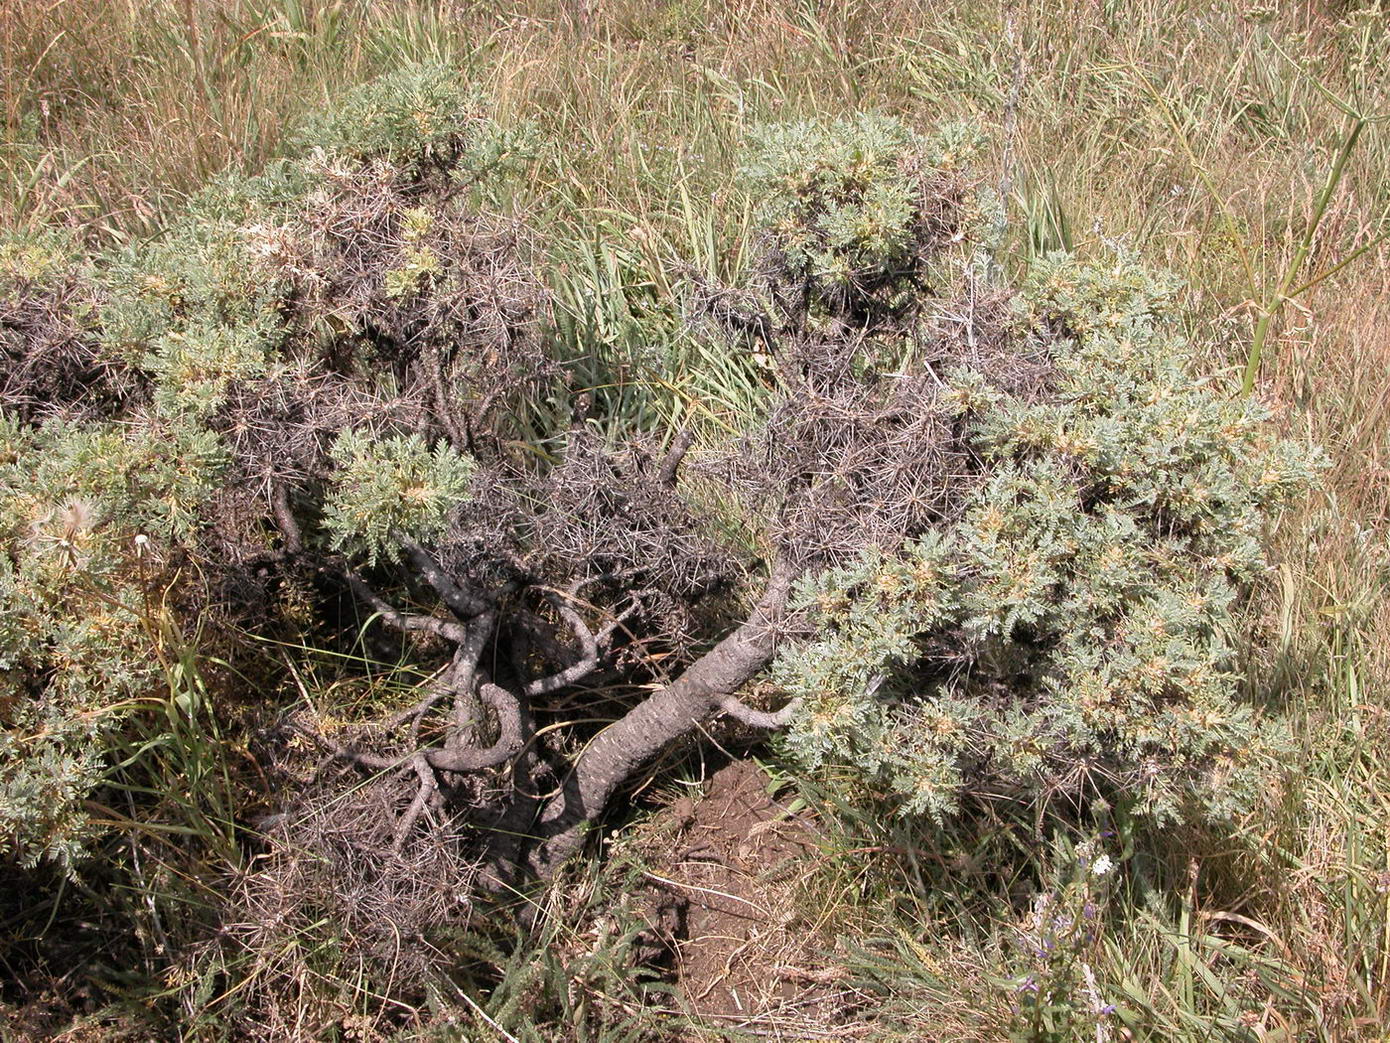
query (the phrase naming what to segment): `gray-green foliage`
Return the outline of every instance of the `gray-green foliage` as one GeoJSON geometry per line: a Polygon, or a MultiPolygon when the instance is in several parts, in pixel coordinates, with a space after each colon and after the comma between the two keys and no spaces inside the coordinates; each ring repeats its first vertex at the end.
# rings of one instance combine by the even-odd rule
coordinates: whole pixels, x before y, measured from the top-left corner
{"type": "Polygon", "coordinates": [[[73,424],[55,420],[31,429],[0,416],[0,856],[31,863],[43,856],[73,860],[87,831],[80,803],[101,778],[107,737],[128,716],[133,701],[148,698],[161,682],[148,625],[176,580],[170,560],[198,524],[198,510],[217,478],[223,455],[210,433],[162,425],[73,424]]]}
{"type": "MultiPolygon", "coordinates": [[[[303,132],[307,157],[283,161],[256,178],[225,177],[204,191],[164,236],[109,263],[90,336],[149,386],[147,399],[102,423],[4,421],[0,484],[4,523],[3,628],[7,835],[23,858],[70,850],[82,820],[72,812],[98,775],[103,748],[94,729],[118,724],[121,706],[155,683],[140,626],[142,608],[172,581],[168,565],[193,549],[224,478],[252,508],[235,518],[257,553],[296,543],[377,565],[397,563],[401,538],[431,540],[470,491],[474,461],[419,431],[466,427],[497,398],[475,384],[545,362],[526,347],[538,305],[505,230],[458,208],[456,187],[502,165],[512,147],[452,75],[418,68],[382,79],[303,132]],[[300,515],[288,532],[269,516],[278,511],[300,515]],[[447,358],[464,342],[483,345],[472,357],[447,358]]],[[[1010,394],[990,371],[943,371],[950,390],[920,403],[963,437],[981,472],[953,501],[952,523],[802,582],[800,601],[817,615],[819,636],[783,652],[773,676],[804,705],[785,743],[804,764],[879,785],[911,812],[945,813],[966,793],[1125,787],[1155,816],[1234,809],[1276,737],[1239,700],[1231,666],[1232,606],[1264,566],[1259,542],[1267,510],[1312,473],[1308,456],[1266,437],[1263,413],[1204,384],[1168,320],[1172,287],[1125,260],[1090,266],[1055,257],[1038,264],[1016,306],[1028,353],[1050,355],[1053,375],[1039,394],[1010,394]]],[[[898,356],[944,251],[979,215],[963,163],[978,141],[960,129],[926,139],[885,116],[766,129],[744,176],[760,201],[770,259],[766,285],[778,324],[800,336],[800,360],[898,356]]],[[[858,368],[834,363],[817,380],[859,409],[858,368]]],[[[899,486],[849,473],[850,484],[897,496],[899,486]]]]}
{"type": "Polygon", "coordinates": [[[805,702],[784,744],[800,763],[892,796],[907,813],[946,814],[967,794],[1043,799],[1055,793],[1121,793],[1157,819],[1229,814],[1247,803],[1279,745],[1279,731],[1242,702],[1233,661],[1237,603],[1266,567],[1260,541],[1272,508],[1314,478],[1317,455],[1269,436],[1266,411],[1201,376],[1171,318],[1172,286],[1123,257],[1092,265],[1053,255],[1037,265],[1016,302],[1019,323],[1049,351],[1054,371],[1045,394],[1021,399],[965,367],[949,375],[949,392],[922,408],[944,410],[964,425],[985,472],[956,519],[891,553],[876,552],[802,582],[798,600],[818,621],[819,637],[786,649],[774,668],[779,685],[805,702]]]}
{"type": "Polygon", "coordinates": [[[225,455],[212,432],[141,411],[120,416],[122,399],[139,395],[144,378],[127,365],[126,353],[116,339],[101,336],[96,312],[107,291],[100,274],[71,241],[52,233],[0,245],[0,304],[5,312],[6,396],[0,409],[0,858],[31,863],[44,856],[72,862],[88,830],[81,803],[102,777],[107,741],[128,717],[135,703],[152,695],[162,683],[148,628],[167,594],[176,587],[181,550],[200,525],[200,511],[222,469],[225,455]]]}
{"type": "Polygon", "coordinates": [[[397,559],[403,538],[426,543],[441,533],[453,508],[468,495],[469,482],[474,470],[474,462],[441,441],[432,449],[418,436],[377,437],[352,429],[339,435],[331,452],[338,466],[326,508],[325,524],[335,547],[362,554],[374,565],[379,558],[397,559]]]}
{"type": "MultiPolygon", "coordinates": [[[[268,520],[268,493],[276,482],[303,482],[306,497],[320,497],[302,537],[311,545],[375,561],[395,559],[396,538],[433,536],[467,488],[472,460],[411,433],[409,390],[400,386],[401,360],[367,357],[369,332],[393,344],[428,340],[437,314],[476,317],[485,332],[520,340],[488,306],[513,299],[523,320],[532,300],[504,285],[475,307],[466,265],[453,282],[391,267],[411,264],[412,229],[442,227],[421,250],[476,247],[499,279],[519,270],[504,228],[467,212],[457,189],[502,170],[521,152],[525,132],[505,130],[481,114],[478,98],[452,72],[428,67],[407,69],[364,86],[300,132],[294,154],[253,177],[228,174],[213,180],[157,238],[94,261],[55,235],[0,243],[4,359],[28,383],[5,382],[0,408],[0,858],[74,860],[88,835],[83,804],[103,777],[111,741],[135,707],[161,694],[154,621],[199,603],[198,578],[209,543],[218,539],[251,539],[249,554],[261,553],[280,538],[268,520]],[[369,221],[381,257],[345,244],[362,265],[345,290],[338,271],[314,268],[342,259],[332,229],[369,221]],[[334,371],[333,352],[348,360],[334,371]]],[[[469,332],[441,325],[434,337],[445,345],[469,332]]],[[[503,373],[508,360],[491,355],[481,366],[503,373]]]]}
{"type": "Polygon", "coordinates": [[[927,137],[889,116],[867,113],[831,122],[809,121],[761,127],[752,143],[751,158],[741,171],[745,188],[758,203],[758,218],[764,232],[774,284],[814,298],[812,318],[825,311],[839,317],[876,308],[891,313],[919,305],[925,276],[924,263],[939,244],[976,216],[961,207],[967,195],[965,169],[984,141],[979,129],[955,124],[927,137]]]}
{"type": "Polygon", "coordinates": [[[482,121],[481,98],[462,84],[457,71],[441,65],[408,66],[346,93],[331,105],[306,121],[292,137],[293,146],[301,152],[316,148],[353,158],[381,157],[407,163],[428,161],[467,137],[472,125],[482,121]]]}
{"type": "Polygon", "coordinates": [[[308,120],[291,136],[291,145],[302,154],[318,149],[347,162],[380,159],[404,167],[422,168],[431,164],[448,171],[455,180],[473,182],[524,161],[537,149],[533,126],[523,123],[507,127],[488,117],[481,93],[463,83],[457,70],[441,64],[410,65],[348,92],[334,104],[308,120]]]}

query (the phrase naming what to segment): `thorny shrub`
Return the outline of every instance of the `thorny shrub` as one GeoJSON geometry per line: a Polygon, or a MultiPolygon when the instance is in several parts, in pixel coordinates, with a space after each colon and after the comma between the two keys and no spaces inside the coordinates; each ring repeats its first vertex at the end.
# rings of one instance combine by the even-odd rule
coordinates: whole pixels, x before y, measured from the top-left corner
{"type": "Polygon", "coordinates": [[[760,198],[766,261],[755,286],[702,293],[703,315],[772,356],[782,387],[762,428],[740,447],[727,471],[750,502],[772,503],[772,536],[805,565],[794,601],[804,614],[805,637],[785,644],[771,673],[777,688],[800,705],[781,746],[803,768],[828,774],[852,796],[868,786],[909,814],[947,815],[966,797],[1024,799],[1116,797],[1159,820],[1229,816],[1248,804],[1281,747],[1282,731],[1243,702],[1235,669],[1235,609],[1267,566],[1260,543],[1272,513],[1316,478],[1320,454],[1272,435],[1266,409],[1200,371],[1174,314],[1177,285],[1123,254],[1087,263],[1059,254],[1039,260],[1016,293],[986,292],[978,249],[993,201],[971,183],[963,163],[976,139],[956,127],[926,139],[885,117],[861,117],[829,126],[799,124],[763,132],[745,176],[760,198]]]}
{"type": "MultiPolygon", "coordinates": [[[[1119,794],[1158,819],[1227,814],[1240,807],[1280,736],[1241,701],[1233,670],[1234,610],[1264,566],[1259,537],[1277,503],[1311,479],[1316,457],[1267,435],[1266,413],[1202,378],[1171,320],[1172,287],[1124,257],[1093,263],[1050,257],[1016,293],[991,284],[980,251],[995,203],[968,170],[975,134],[956,128],[925,138],[886,116],[766,129],[753,144],[744,182],[761,203],[763,262],[747,286],[694,285],[688,307],[703,334],[768,355],[776,378],[771,408],[741,436],[691,462],[701,496],[685,498],[679,471],[693,434],[609,445],[564,408],[563,375],[547,338],[549,305],[535,233],[499,212],[507,170],[530,148],[527,134],[499,128],[449,72],[405,69],[363,89],[300,134],[297,153],[252,178],[228,175],[207,187],[161,237],[90,266],[40,243],[0,252],[3,348],[15,374],[0,388],[0,744],[0,833],[6,858],[77,857],[84,834],[83,802],[103,779],[103,729],[119,728],[132,699],[162,683],[151,667],[145,605],[171,600],[195,615],[328,644],[367,616],[394,632],[396,654],[433,665],[413,705],[388,720],[347,726],[311,703],[266,749],[272,779],[299,780],[312,749],[349,789],[369,777],[376,813],[291,786],[282,803],[295,828],[267,829],[261,876],[240,880],[222,915],[230,927],[187,973],[252,959],[327,917],[343,935],[324,941],[366,964],[406,969],[416,988],[466,905],[439,905],[398,872],[404,864],[466,892],[479,877],[554,865],[530,854],[564,856],[617,790],[665,747],[721,711],[764,730],[790,722],[784,752],[858,797],[888,795],[908,814],[947,815],[965,798],[1119,794]],[[734,690],[759,675],[791,701],[775,715],[738,703],[734,690]],[[710,503],[746,530],[741,553],[719,538],[710,503]],[[754,610],[746,579],[766,569],[773,577],[754,610]]],[[[304,981],[298,966],[262,967],[257,980],[304,981]]]]}
{"type": "Polygon", "coordinates": [[[298,139],[304,153],[250,178],[227,174],[206,188],[160,238],[92,261],[56,234],[0,243],[0,533],[6,553],[0,555],[0,743],[0,853],[30,863],[45,856],[74,857],[84,830],[83,801],[101,780],[105,741],[139,699],[161,688],[148,631],[151,604],[173,599],[190,612],[263,617],[305,586],[304,572],[285,560],[306,543],[375,555],[398,548],[385,534],[433,535],[467,486],[474,452],[495,456],[508,408],[537,393],[552,369],[539,341],[546,294],[526,263],[526,233],[517,222],[480,211],[481,183],[514,161],[521,139],[485,119],[452,73],[429,67],[402,72],[354,93],[337,115],[306,127],[298,139]]]}
{"type": "Polygon", "coordinates": [[[814,638],[785,649],[774,669],[776,680],[803,705],[785,739],[785,750],[805,766],[883,788],[908,812],[946,815],[964,795],[1030,799],[1118,794],[1158,820],[1230,815],[1250,802],[1280,748],[1280,730],[1242,702],[1234,660],[1234,609],[1266,566],[1260,540],[1271,511],[1314,479],[1319,456],[1269,435],[1266,410],[1201,377],[1171,317],[1171,286],[1124,258],[1084,265],[1060,255],[1038,264],[1013,304],[1020,337],[1044,351],[1050,368],[1044,384],[1024,396],[967,367],[946,368],[941,392],[918,407],[962,432],[978,469],[953,520],[804,579],[796,599],[816,620],[814,638]]]}

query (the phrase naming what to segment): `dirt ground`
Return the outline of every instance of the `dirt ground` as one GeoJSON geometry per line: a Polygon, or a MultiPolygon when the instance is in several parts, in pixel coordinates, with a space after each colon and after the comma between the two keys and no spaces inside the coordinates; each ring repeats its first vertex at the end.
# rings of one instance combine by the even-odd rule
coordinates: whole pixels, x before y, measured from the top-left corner
{"type": "Polygon", "coordinates": [[[687,1012],[697,1021],[732,1032],[753,1031],[760,1037],[785,1040],[847,1038],[832,1027],[849,1028],[844,1018],[859,996],[840,984],[845,973],[825,960],[827,941],[800,884],[819,857],[818,834],[813,818],[790,811],[768,794],[768,778],[752,760],[736,760],[711,775],[700,798],[683,797],[658,814],[647,830],[641,848],[647,891],[639,903],[656,945],[671,954],[673,975],[687,1012]]]}

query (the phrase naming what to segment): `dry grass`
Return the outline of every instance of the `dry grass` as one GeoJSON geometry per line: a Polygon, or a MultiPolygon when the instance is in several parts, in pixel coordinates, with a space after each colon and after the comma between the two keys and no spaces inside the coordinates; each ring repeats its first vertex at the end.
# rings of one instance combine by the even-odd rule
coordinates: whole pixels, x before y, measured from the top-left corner
{"type": "MultiPolygon", "coordinates": [[[[1172,859],[1190,867],[1186,886],[1173,886],[1163,924],[1117,933],[1105,972],[1110,983],[1190,982],[1125,999],[1156,1038],[1378,1039],[1390,1008],[1390,612],[1387,608],[1390,414],[1390,252],[1373,244],[1388,228],[1390,17],[1380,5],[1304,2],[1280,7],[1096,0],[1079,5],[761,0],[730,6],[707,0],[592,0],[586,22],[559,0],[484,3],[140,0],[0,0],[0,225],[68,224],[106,242],[147,234],[187,191],[227,164],[252,170],[276,150],[286,126],[339,88],[409,58],[440,57],[470,66],[505,119],[533,119],[553,149],[530,173],[517,203],[612,242],[604,302],[669,289],[668,262],[678,254],[719,272],[747,263],[731,172],[745,130],[761,120],[880,107],[927,126],[955,116],[981,121],[997,135],[990,177],[1011,191],[1010,239],[1018,256],[1066,244],[1086,254],[1120,242],[1187,277],[1192,330],[1217,368],[1236,373],[1245,363],[1260,308],[1290,266],[1348,125],[1333,96],[1371,117],[1312,241],[1305,282],[1369,245],[1369,252],[1288,302],[1273,325],[1258,389],[1280,408],[1281,423],[1326,445],[1332,461],[1324,489],[1282,520],[1274,538],[1280,562],[1251,619],[1274,650],[1251,667],[1262,692],[1292,715],[1297,750],[1292,781],[1242,825],[1246,845],[1196,840],[1172,859]],[[1278,964],[1289,999],[1210,943],[1239,944],[1278,964]],[[1209,984],[1253,974],[1237,1001],[1209,984]],[[1211,1029],[1235,1001],[1234,1029],[1211,1029]]],[[[757,392],[749,369],[723,358],[694,371],[666,408],[676,412],[697,398],[725,418],[757,392]]],[[[988,961],[957,932],[919,948],[942,973],[979,974],[988,961]]],[[[938,997],[918,1003],[923,1024],[967,1026],[971,1014],[938,997]]],[[[594,350],[617,349],[619,324],[602,306],[591,321],[594,350]]]]}
{"type": "Polygon", "coordinates": [[[442,30],[437,4],[347,3],[336,0],[234,0],[225,4],[198,0],[61,0],[57,3],[5,0],[0,5],[0,112],[6,144],[0,167],[0,220],[74,224],[118,238],[155,229],[160,215],[213,174],[228,166],[253,171],[276,149],[286,129],[300,114],[322,105],[340,89],[410,60],[451,59],[470,47],[466,37],[442,30]]]}

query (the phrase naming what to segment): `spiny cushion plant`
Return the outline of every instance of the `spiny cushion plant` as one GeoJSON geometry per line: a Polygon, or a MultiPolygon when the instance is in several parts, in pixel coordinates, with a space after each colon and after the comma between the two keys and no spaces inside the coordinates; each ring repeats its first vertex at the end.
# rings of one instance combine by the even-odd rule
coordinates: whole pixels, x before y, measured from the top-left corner
{"type": "Polygon", "coordinates": [[[748,161],[740,172],[746,190],[759,204],[758,216],[763,232],[765,285],[782,317],[810,323],[839,319],[870,326],[919,309],[937,272],[930,270],[948,239],[959,236],[989,199],[965,174],[985,140],[977,127],[952,125],[930,136],[917,133],[900,120],[872,112],[832,122],[807,121],[762,127],[753,133],[748,161]]]}
{"type": "Polygon", "coordinates": [[[38,427],[26,426],[0,416],[0,599],[0,833],[0,856],[31,863],[44,855],[72,863],[87,832],[82,803],[100,779],[108,740],[140,700],[147,700],[162,683],[150,626],[178,580],[176,547],[191,538],[224,458],[211,434],[152,422],[133,430],[117,423],[77,423],[56,419],[38,427]]]}
{"type": "Polygon", "coordinates": [[[784,644],[771,671],[774,688],[798,707],[779,746],[792,760],[841,784],[850,798],[874,793],[908,813],[942,817],[970,798],[1110,797],[1160,820],[1227,816],[1246,805],[1281,745],[1281,730],[1242,702],[1234,663],[1240,603],[1267,567],[1260,544],[1273,510],[1316,477],[1318,453],[1271,436],[1268,412],[1219,380],[1204,376],[1177,323],[1177,284],[1124,254],[1088,263],[1060,254],[1039,260],[1015,293],[991,288],[972,250],[989,225],[990,195],[976,189],[960,159],[975,140],[957,129],[925,138],[881,116],[794,126],[761,132],[745,176],[760,200],[766,256],[761,285],[723,295],[747,308],[709,312],[731,334],[771,351],[782,388],[754,448],[747,498],[777,504],[770,530],[802,566],[793,605],[804,614],[804,638],[784,644]]]}
{"type": "Polygon", "coordinates": [[[1269,436],[1266,410],[1201,375],[1173,320],[1173,285],[1124,257],[1088,264],[1055,255],[1037,264],[1014,302],[1018,336],[1043,344],[1052,368],[1044,387],[1027,396],[1001,389],[980,372],[961,366],[945,373],[945,391],[920,407],[952,417],[979,461],[978,473],[951,522],[802,580],[795,599],[816,621],[816,637],[783,650],[772,672],[779,685],[803,704],[782,744],[795,761],[857,787],[868,784],[910,813],[947,814],[966,796],[1044,801],[1053,796],[1109,796],[1160,820],[1226,816],[1249,804],[1280,748],[1280,730],[1241,701],[1234,660],[1239,602],[1267,566],[1260,543],[1272,509],[1315,478],[1317,454],[1269,436]]]}
{"type": "MultiPolygon", "coordinates": [[[[688,335],[767,357],[767,409],[733,437],[693,431],[609,440],[554,349],[540,233],[500,211],[527,135],[498,128],[456,76],[434,67],[402,70],[364,88],[300,134],[296,152],[256,175],[217,178],[155,240],[92,260],[55,238],[0,248],[0,345],[13,365],[0,391],[0,834],[8,860],[79,859],[119,730],[172,684],[156,667],[160,627],[216,632],[234,679],[247,631],[288,656],[288,699],[248,683],[244,701],[262,714],[256,779],[274,813],[232,826],[266,851],[260,876],[239,878],[207,916],[267,928],[217,930],[178,954],[179,971],[212,996],[223,973],[247,965],[265,979],[240,994],[248,1021],[266,1020],[301,981],[298,947],[360,962],[418,1004],[478,893],[550,874],[654,758],[724,717],[753,735],[779,731],[786,757],[861,800],[890,799],[906,814],[944,816],[968,799],[1104,795],[1164,820],[1237,811],[1280,734],[1240,700],[1234,664],[1240,603],[1264,568],[1260,538],[1274,508],[1313,476],[1316,455],[1271,437],[1265,413],[1203,376],[1173,323],[1173,286],[1127,259],[1046,258],[1017,291],[991,282],[999,266],[979,264],[996,205],[967,164],[978,137],[959,128],[925,136],[884,115],[762,129],[751,142],[741,181],[759,209],[763,259],[742,286],[691,286],[688,335]],[[356,663],[359,639],[405,663],[388,692],[348,709],[296,659],[356,663]],[[443,901],[419,875],[456,889],[443,901]]],[[[127,793],[131,818],[169,779],[127,793]]]]}
{"type": "Polygon", "coordinates": [[[265,589],[290,589],[266,565],[301,545],[294,513],[309,511],[314,545],[392,556],[400,539],[433,534],[465,488],[473,463],[441,438],[465,425],[475,444],[494,430],[484,419],[547,372],[534,335],[543,294],[520,260],[516,223],[480,214],[473,204],[487,175],[511,162],[519,138],[478,115],[476,99],[448,69],[405,69],[350,95],[344,111],[306,127],[297,140],[302,153],[250,178],[230,174],[209,185],[157,240],[94,259],[57,233],[0,242],[0,411],[0,745],[0,855],[27,863],[46,857],[74,860],[88,831],[83,805],[102,778],[109,738],[162,687],[151,625],[174,604],[193,613],[266,609],[265,589]]]}
{"type": "Polygon", "coordinates": [[[77,242],[60,232],[0,235],[0,408],[13,418],[29,422],[54,414],[72,417],[104,415],[139,390],[139,378],[106,352],[89,329],[100,298],[94,271],[77,242]]]}
{"type": "MultiPolygon", "coordinates": [[[[391,74],[303,133],[300,156],[210,185],[160,239],[102,262],[80,332],[58,338],[88,369],[15,396],[5,418],[7,736],[41,767],[82,740],[41,747],[158,681],[142,670],[138,608],[197,563],[203,608],[271,629],[309,616],[329,642],[354,603],[435,679],[379,723],[351,728],[306,705],[278,755],[314,744],[350,775],[391,771],[395,850],[453,824],[473,828],[458,857],[479,860],[493,882],[555,867],[625,784],[661,751],[721,713],[760,730],[789,724],[784,749],[806,766],[892,792],[906,811],[945,814],[964,793],[1101,789],[1129,794],[1159,817],[1231,810],[1271,737],[1237,701],[1230,652],[1233,606],[1259,569],[1264,512],[1311,474],[1309,457],[1265,437],[1264,415],[1203,383],[1166,317],[1172,288],[1129,262],[1045,261],[1017,294],[983,283],[979,238],[993,204],[965,163],[976,135],[956,128],[926,137],[885,116],[763,130],[753,143],[743,182],[760,199],[765,260],[749,286],[702,288],[713,334],[768,353],[778,382],[768,414],[698,463],[703,498],[683,494],[691,436],[613,446],[559,410],[538,430],[536,402],[565,393],[546,336],[547,300],[532,232],[494,212],[519,141],[480,114],[476,97],[452,76],[432,67],[391,74]],[[721,538],[706,509],[711,483],[749,507],[742,553],[721,538]],[[787,701],[776,713],[752,708],[737,693],[760,676],[787,701]],[[617,717],[599,731],[568,726],[573,717],[617,717]],[[109,374],[120,374],[119,392],[87,393],[109,374]],[[110,658],[89,668],[94,641],[110,658]]],[[[99,774],[100,741],[58,776],[71,780],[44,814],[70,817],[99,774]]],[[[25,858],[62,850],[61,827],[28,821],[9,830],[25,858]]]]}
{"type": "Polygon", "coordinates": [[[0,243],[0,339],[5,364],[0,402],[0,859],[31,863],[46,856],[72,865],[89,831],[82,803],[102,776],[107,741],[136,704],[160,684],[158,661],[150,655],[150,620],[177,580],[177,564],[168,549],[191,537],[200,523],[198,514],[224,459],[212,434],[150,418],[127,424],[116,419],[124,404],[143,395],[145,379],[100,343],[92,330],[100,291],[94,273],[73,242],[50,234],[0,243]]]}
{"type": "Polygon", "coordinates": [[[740,174],[745,191],[757,200],[762,261],[743,286],[697,286],[693,309],[734,346],[769,358],[775,384],[766,412],[722,458],[722,477],[763,525],[768,540],[800,570],[827,565],[867,547],[889,546],[952,515],[975,471],[973,453],[941,411],[922,407],[937,397],[943,365],[969,365],[1008,387],[1033,387],[1041,370],[1035,346],[1017,344],[1001,322],[1006,294],[980,283],[985,242],[993,226],[993,194],[968,167],[980,136],[957,126],[927,136],[881,114],[823,123],[800,123],[755,130],[740,174]]]}

